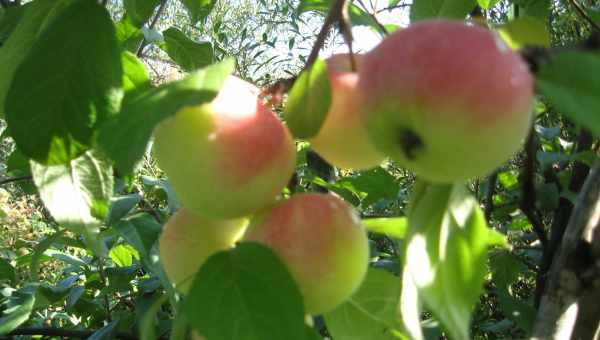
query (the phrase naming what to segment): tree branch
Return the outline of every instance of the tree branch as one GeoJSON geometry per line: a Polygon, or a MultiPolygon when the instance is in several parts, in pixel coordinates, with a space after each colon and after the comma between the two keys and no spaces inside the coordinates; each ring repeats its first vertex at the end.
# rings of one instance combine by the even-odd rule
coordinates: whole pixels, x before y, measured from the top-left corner
{"type": "Polygon", "coordinates": [[[546,290],[543,295],[533,332],[533,339],[594,339],[600,330],[600,279],[600,264],[600,207],[600,161],[597,162],[584,184],[569,222],[560,248],[554,259],[550,272],[546,290]]]}
{"type": "MultiPolygon", "coordinates": [[[[70,330],[57,328],[37,327],[23,327],[15,330],[9,333],[8,332],[8,336],[25,335],[33,335],[50,336],[54,336],[64,338],[78,338],[82,339],[90,337],[96,331],[80,330],[70,330]]],[[[137,340],[137,337],[127,333],[122,332],[118,332],[113,335],[117,338],[128,340],[137,340]]]]}
{"type": "Polygon", "coordinates": [[[600,27],[596,22],[592,20],[581,6],[582,5],[577,2],[577,0],[568,0],[571,4],[576,10],[581,17],[588,22],[593,29],[600,32],[600,27]]]}
{"type": "MultiPolygon", "coordinates": [[[[347,0],[335,0],[329,11],[327,16],[320,30],[302,71],[309,69],[317,59],[320,51],[323,47],[327,36],[334,24],[338,24],[347,44],[350,39],[349,49],[352,51],[351,36],[351,28],[345,20],[344,16],[347,0]]],[[[260,96],[271,96],[270,105],[278,105],[283,97],[283,95],[291,89],[296,79],[296,77],[285,79],[281,79],[277,81],[262,92],[260,96]]],[[[354,59],[351,53],[351,65],[355,65],[354,59]]]]}
{"type": "Polygon", "coordinates": [[[339,22],[343,17],[343,12],[346,5],[346,0],[336,0],[333,4],[330,10],[320,31],[317,36],[317,38],[305,65],[304,69],[308,69],[315,62],[318,57],[319,52],[323,47],[327,36],[333,25],[339,22]]]}
{"type": "Polygon", "coordinates": [[[30,175],[26,175],[28,176],[22,176],[9,178],[2,180],[0,180],[0,186],[14,182],[18,181],[31,180],[32,180],[32,176],[30,175]]]}
{"type": "MultiPolygon", "coordinates": [[[[561,243],[565,231],[573,210],[573,204],[567,199],[562,196],[559,200],[559,204],[555,212],[550,230],[550,237],[548,245],[543,253],[537,280],[534,304],[537,308],[541,301],[542,294],[544,293],[546,277],[549,270],[552,264],[552,260],[561,243]]],[[[579,193],[589,172],[589,168],[585,163],[579,162],[574,163],[569,190],[574,193],[579,193]]],[[[584,129],[580,133],[574,153],[591,149],[593,141],[593,137],[590,132],[584,129]]]]}

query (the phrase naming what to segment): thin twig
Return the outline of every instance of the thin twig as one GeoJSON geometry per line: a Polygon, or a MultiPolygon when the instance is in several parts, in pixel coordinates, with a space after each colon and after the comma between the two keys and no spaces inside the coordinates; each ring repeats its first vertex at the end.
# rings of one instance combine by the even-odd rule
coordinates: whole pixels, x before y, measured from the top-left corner
{"type": "MultiPolygon", "coordinates": [[[[164,10],[168,1],[169,0],[162,0],[160,4],[155,16],[153,18],[149,26],[149,29],[153,29],[157,23],[164,10]]],[[[141,42],[136,53],[137,56],[141,58],[143,50],[147,44],[145,37],[141,42]]]]}
{"type": "Polygon", "coordinates": [[[386,27],[377,19],[376,15],[377,11],[375,14],[368,11],[365,5],[362,0],[357,0],[358,4],[361,6],[363,11],[368,14],[381,31],[385,34],[383,35],[388,35],[389,33],[386,27]]]}
{"type": "Polygon", "coordinates": [[[485,201],[485,206],[484,213],[486,220],[490,223],[494,207],[493,202],[493,197],[495,193],[495,188],[497,183],[498,175],[498,171],[494,171],[487,179],[487,189],[485,201]]]}
{"type": "MultiPolygon", "coordinates": [[[[96,331],[88,330],[71,330],[58,328],[36,327],[21,327],[23,328],[18,328],[7,334],[10,337],[20,335],[31,335],[52,336],[64,338],[78,338],[82,339],[89,338],[96,331]]],[[[117,332],[113,335],[117,338],[128,340],[137,340],[137,337],[127,333],[121,332],[117,332]]]]}
{"type": "Polygon", "coordinates": [[[341,20],[343,16],[343,11],[347,0],[336,0],[332,6],[319,33],[318,32],[317,38],[305,65],[304,69],[309,69],[318,57],[319,52],[323,48],[326,38],[330,31],[333,25],[341,20]]]}
{"type": "Polygon", "coordinates": [[[537,146],[535,137],[535,133],[532,128],[525,146],[525,162],[522,174],[522,196],[520,204],[521,209],[532,225],[534,231],[545,249],[549,241],[541,218],[538,214],[535,208],[536,196],[534,179],[536,166],[535,167],[537,146]]]}
{"type": "Polygon", "coordinates": [[[600,26],[591,18],[589,16],[577,1],[578,0],[568,0],[571,4],[576,10],[581,17],[589,23],[591,27],[600,32],[600,26]]]}
{"type": "Polygon", "coordinates": [[[387,11],[391,11],[393,10],[402,8],[411,6],[411,4],[406,4],[407,3],[403,4],[398,4],[394,6],[391,6],[380,9],[376,11],[376,14],[383,13],[381,12],[387,11]]]}
{"type": "Polygon", "coordinates": [[[28,176],[22,176],[9,178],[2,180],[0,180],[0,186],[14,182],[18,181],[31,180],[32,180],[32,176],[30,175],[26,175],[28,176]]]}
{"type": "MultiPolygon", "coordinates": [[[[336,0],[331,7],[325,20],[318,34],[314,44],[303,69],[300,73],[310,68],[317,59],[320,51],[324,46],[326,38],[334,24],[339,24],[343,35],[345,30],[347,32],[351,32],[351,28],[345,27],[344,16],[347,0],[336,0]]],[[[291,89],[297,77],[293,77],[286,79],[280,79],[264,90],[261,94],[262,97],[271,96],[270,105],[278,105],[283,97],[283,95],[291,89]]],[[[351,64],[355,64],[353,56],[351,58],[351,64]]],[[[349,46],[350,50],[352,49],[351,44],[349,46]]],[[[343,38],[347,39],[347,36],[343,38]]]]}

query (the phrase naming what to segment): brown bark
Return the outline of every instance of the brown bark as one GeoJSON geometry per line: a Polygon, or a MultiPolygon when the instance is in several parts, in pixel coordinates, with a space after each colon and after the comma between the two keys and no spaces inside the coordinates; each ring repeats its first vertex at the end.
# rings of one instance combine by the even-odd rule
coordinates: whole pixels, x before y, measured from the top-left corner
{"type": "Polygon", "coordinates": [[[600,161],[598,161],[585,182],[567,227],[559,250],[555,256],[549,273],[545,292],[542,298],[532,336],[533,339],[600,339],[600,161]]]}

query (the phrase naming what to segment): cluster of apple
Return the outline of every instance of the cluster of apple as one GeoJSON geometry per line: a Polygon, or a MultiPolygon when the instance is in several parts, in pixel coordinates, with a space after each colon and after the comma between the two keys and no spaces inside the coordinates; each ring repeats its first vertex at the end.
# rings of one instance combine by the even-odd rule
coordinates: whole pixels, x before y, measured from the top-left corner
{"type": "MultiPolygon", "coordinates": [[[[367,270],[369,253],[367,235],[354,208],[333,194],[293,194],[287,199],[278,198],[295,168],[295,143],[285,125],[258,97],[258,88],[231,75],[212,102],[196,107],[188,107],[161,123],[155,132],[154,151],[159,164],[168,176],[184,207],[169,219],[160,239],[160,259],[169,278],[182,293],[188,292],[194,274],[208,257],[217,251],[234,247],[237,240],[254,241],[271,247],[287,267],[299,286],[308,314],[318,314],[331,310],[348,298],[361,283],[367,270]]],[[[333,165],[344,168],[365,169],[376,166],[387,157],[412,170],[423,179],[436,182],[451,182],[484,175],[503,163],[519,148],[531,125],[533,98],[533,79],[525,63],[492,32],[484,28],[451,21],[437,20],[418,23],[390,35],[369,53],[362,55],[335,55],[327,61],[333,101],[320,130],[310,141],[315,150],[333,165]]]]}

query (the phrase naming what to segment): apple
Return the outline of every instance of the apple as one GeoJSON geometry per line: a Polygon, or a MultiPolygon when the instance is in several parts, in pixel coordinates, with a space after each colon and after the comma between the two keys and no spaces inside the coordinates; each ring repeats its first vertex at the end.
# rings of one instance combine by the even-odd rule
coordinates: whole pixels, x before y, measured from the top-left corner
{"type": "Polygon", "coordinates": [[[369,260],[369,250],[367,234],[358,215],[352,206],[333,194],[303,193],[292,195],[289,199],[280,201],[271,207],[254,216],[242,240],[246,241],[254,241],[268,246],[279,256],[294,278],[302,294],[306,311],[311,314],[320,314],[331,310],[349,298],[361,284],[366,274],[369,260]]]}
{"type": "Polygon", "coordinates": [[[186,107],[159,124],[154,133],[154,152],[159,165],[165,172],[184,206],[188,209],[201,215],[213,218],[233,218],[245,216],[266,206],[273,202],[292,176],[295,164],[295,144],[288,130],[273,112],[258,99],[258,89],[253,85],[233,76],[228,76],[221,90],[212,102],[194,107],[186,107]]]}
{"type": "MultiPolygon", "coordinates": [[[[361,92],[357,90],[358,78],[358,72],[352,71],[350,54],[336,54],[327,59],[327,66],[331,87],[332,101],[325,120],[317,135],[309,140],[314,150],[335,167],[362,170],[378,166],[385,158],[383,154],[377,150],[371,141],[359,114],[361,92]]],[[[357,68],[361,67],[363,55],[355,53],[354,58],[357,68]]]]}
{"type": "Polygon", "coordinates": [[[488,174],[518,151],[532,124],[533,90],[534,80],[525,62],[494,33],[484,27],[469,25],[462,22],[439,19],[419,22],[390,35],[364,57],[359,70],[359,88],[364,94],[361,116],[376,147],[388,156],[427,180],[434,182],[451,182],[488,174]]]}
{"type": "Polygon", "coordinates": [[[159,239],[159,248],[160,260],[168,278],[175,286],[177,290],[185,294],[189,291],[195,274],[209,257],[218,251],[225,250],[233,247],[243,234],[248,222],[246,218],[225,220],[216,220],[196,215],[184,207],[171,216],[165,225],[159,239]]]}

